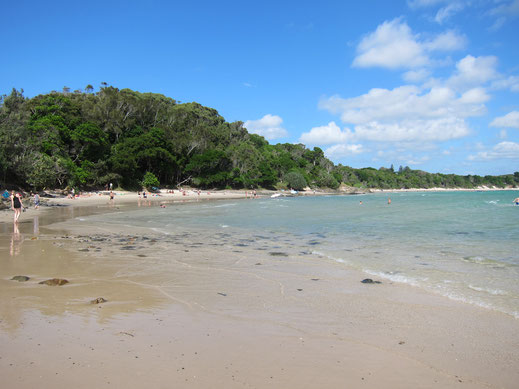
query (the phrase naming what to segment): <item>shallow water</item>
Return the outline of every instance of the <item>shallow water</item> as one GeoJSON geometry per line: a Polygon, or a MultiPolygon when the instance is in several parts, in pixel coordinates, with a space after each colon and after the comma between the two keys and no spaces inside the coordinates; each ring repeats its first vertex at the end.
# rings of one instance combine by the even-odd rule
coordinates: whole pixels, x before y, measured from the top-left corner
{"type": "Polygon", "coordinates": [[[81,218],[82,223],[92,223],[116,230],[117,225],[131,226],[167,235],[196,232],[204,245],[204,237],[218,238],[218,234],[232,237],[232,242],[225,245],[238,249],[268,250],[278,252],[304,252],[316,254],[328,259],[365,272],[384,281],[407,283],[451,298],[506,313],[519,319],[519,207],[512,206],[512,200],[519,195],[516,191],[494,191],[490,192],[455,192],[391,193],[392,205],[387,204],[388,195],[383,193],[357,196],[329,196],[204,202],[196,204],[170,204],[165,208],[153,207],[81,218]]]}

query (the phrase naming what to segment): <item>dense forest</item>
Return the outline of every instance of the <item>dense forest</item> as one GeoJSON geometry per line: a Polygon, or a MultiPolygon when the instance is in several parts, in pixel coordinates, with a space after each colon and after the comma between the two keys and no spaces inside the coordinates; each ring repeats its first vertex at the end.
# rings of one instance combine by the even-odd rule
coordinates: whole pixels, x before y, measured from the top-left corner
{"type": "Polygon", "coordinates": [[[181,103],[160,94],[138,92],[127,89],[120,89],[104,84],[97,93],[90,84],[82,91],[78,90],[71,92],[69,88],[30,98],[23,97],[23,90],[12,89],[11,94],[0,97],[0,183],[35,190],[46,188],[67,188],[92,189],[103,188],[110,182],[119,187],[130,189],[153,186],[172,187],[187,185],[204,188],[326,188],[337,189],[341,185],[365,188],[403,188],[456,187],[471,188],[483,185],[502,187],[519,185],[519,172],[501,176],[468,176],[433,174],[407,167],[374,169],[370,168],[356,169],[331,162],[318,147],[309,150],[302,144],[270,144],[261,136],[248,133],[242,122],[229,123],[214,109],[195,103],[181,103]]]}

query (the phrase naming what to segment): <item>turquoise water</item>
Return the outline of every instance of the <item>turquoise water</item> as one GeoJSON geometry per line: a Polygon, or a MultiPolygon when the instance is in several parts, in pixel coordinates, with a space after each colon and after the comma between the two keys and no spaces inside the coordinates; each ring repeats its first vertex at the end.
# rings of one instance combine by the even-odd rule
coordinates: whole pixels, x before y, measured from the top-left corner
{"type": "MultiPolygon", "coordinates": [[[[384,193],[354,196],[328,196],[203,202],[198,204],[172,204],[165,208],[153,207],[103,216],[103,222],[145,227],[164,234],[177,234],[182,231],[199,231],[202,241],[204,234],[225,233],[252,247],[261,245],[288,251],[298,249],[364,272],[384,282],[402,282],[451,298],[506,313],[519,319],[519,206],[513,206],[512,200],[519,195],[519,191],[492,191],[488,192],[460,192],[384,193]],[[386,204],[389,195],[392,201],[391,205],[386,204]]],[[[99,222],[99,216],[92,216],[92,221],[99,222]]]]}

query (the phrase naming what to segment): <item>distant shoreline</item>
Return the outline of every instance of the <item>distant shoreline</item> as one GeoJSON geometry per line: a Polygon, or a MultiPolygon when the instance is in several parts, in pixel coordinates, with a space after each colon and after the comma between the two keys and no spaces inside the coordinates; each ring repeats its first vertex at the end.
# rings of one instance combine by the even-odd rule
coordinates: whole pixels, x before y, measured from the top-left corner
{"type": "MultiPolygon", "coordinates": [[[[89,192],[83,192],[74,198],[69,198],[65,196],[53,197],[41,197],[42,205],[39,210],[34,209],[32,198],[25,197],[26,212],[22,213],[21,222],[27,214],[34,215],[41,212],[45,212],[57,206],[112,206],[120,204],[128,204],[142,202],[147,202],[155,204],[163,202],[187,202],[213,200],[240,199],[252,199],[254,191],[238,190],[200,190],[191,188],[184,191],[174,190],[172,194],[169,190],[162,190],[156,193],[147,192],[146,200],[136,192],[114,190],[115,196],[112,203],[109,198],[109,191],[89,192]]],[[[271,190],[256,190],[256,198],[265,198],[277,194],[289,196],[310,196],[359,195],[383,193],[434,192],[479,192],[502,191],[519,191],[519,188],[492,188],[488,187],[468,188],[425,188],[391,189],[370,188],[370,189],[349,187],[336,190],[309,190],[297,191],[297,194],[292,194],[287,190],[283,191],[271,190]]],[[[13,214],[12,210],[8,208],[0,212],[0,223],[12,222],[13,214]]],[[[54,194],[50,190],[48,194],[54,194]]]]}

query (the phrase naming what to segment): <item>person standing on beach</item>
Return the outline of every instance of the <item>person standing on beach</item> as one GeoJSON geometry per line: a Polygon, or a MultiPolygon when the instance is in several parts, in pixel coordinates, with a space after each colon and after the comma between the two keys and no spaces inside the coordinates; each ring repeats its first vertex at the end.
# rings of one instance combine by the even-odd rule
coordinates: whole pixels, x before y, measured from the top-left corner
{"type": "Polygon", "coordinates": [[[23,209],[23,204],[19,193],[14,194],[16,193],[12,190],[11,201],[11,206],[15,213],[14,214],[14,222],[17,223],[21,213],[23,209]]]}
{"type": "Polygon", "coordinates": [[[34,199],[34,205],[35,209],[39,209],[40,203],[40,198],[38,193],[35,193],[34,196],[33,201],[34,199]]]}

